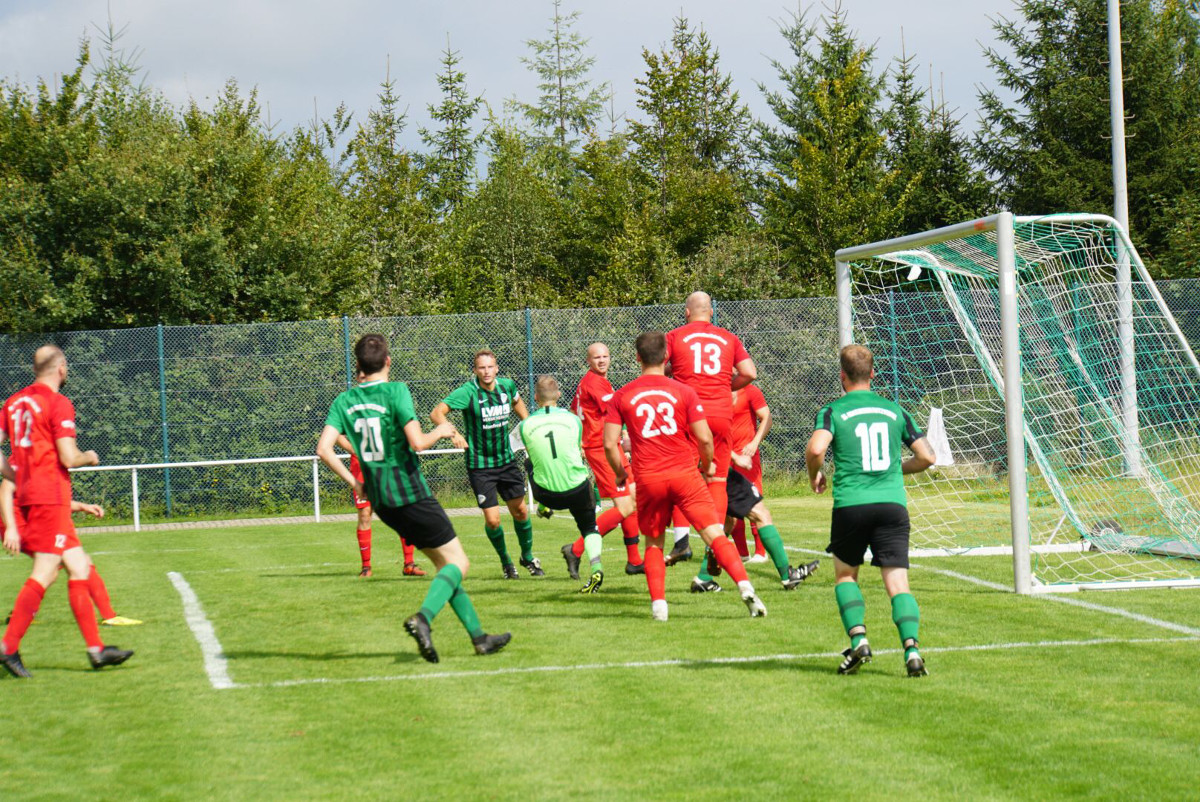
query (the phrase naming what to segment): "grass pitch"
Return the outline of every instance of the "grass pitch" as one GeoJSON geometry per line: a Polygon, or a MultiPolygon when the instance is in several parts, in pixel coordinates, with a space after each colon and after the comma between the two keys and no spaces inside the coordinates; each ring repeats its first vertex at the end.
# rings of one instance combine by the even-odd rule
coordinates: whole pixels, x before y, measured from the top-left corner
{"type": "MultiPolygon", "coordinates": [[[[986,583],[1012,584],[1008,558],[947,558],[917,560],[910,578],[922,611],[922,647],[932,676],[908,680],[877,570],[863,570],[867,623],[877,658],[854,677],[834,674],[845,637],[838,622],[829,563],[796,592],[783,592],[769,564],[749,567],[770,616],[752,621],[735,593],[689,595],[695,562],[668,569],[669,623],[652,622],[643,577],[625,577],[619,536],[606,539],[606,582],[598,596],[580,597],[557,552],[574,534],[570,521],[535,522],[535,547],[549,576],[504,582],[478,517],[453,519],[474,563],[466,584],[487,630],[514,632],[513,644],[498,655],[479,658],[448,607],[433,624],[441,664],[422,662],[400,623],[418,607],[429,580],[401,576],[398,541],[382,524],[375,524],[373,579],[359,580],[353,523],[84,535],[121,614],[146,619],[144,627],[103,631],[107,640],[138,652],[125,666],[92,673],[66,602],[65,579],[52,588],[21,649],[34,680],[0,679],[6,759],[0,763],[0,797],[8,799],[726,799],[867,798],[994,799],[1191,797],[1200,768],[1192,666],[1200,653],[1200,592],[1162,590],[1021,599],[986,583]],[[215,689],[169,571],[179,574],[193,590],[220,644],[232,689],[215,689]]],[[[799,497],[769,500],[797,563],[825,545],[829,501],[799,497]]],[[[0,603],[9,604],[27,575],[28,559],[0,559],[0,603]]]]}

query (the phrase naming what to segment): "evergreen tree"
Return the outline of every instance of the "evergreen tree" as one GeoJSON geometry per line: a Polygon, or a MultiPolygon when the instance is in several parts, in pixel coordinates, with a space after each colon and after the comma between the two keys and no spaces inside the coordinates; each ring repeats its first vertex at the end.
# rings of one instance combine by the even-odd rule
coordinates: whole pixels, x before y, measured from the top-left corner
{"type": "Polygon", "coordinates": [[[475,160],[482,135],[473,132],[472,121],[483,103],[481,96],[473,97],[467,91],[465,73],[458,68],[460,61],[459,52],[452,50],[447,37],[447,46],[441,61],[442,71],[436,78],[442,93],[442,103],[428,106],[430,117],[441,126],[435,130],[418,127],[422,142],[432,150],[419,161],[426,179],[426,196],[431,206],[444,216],[453,212],[468,197],[475,174],[475,160]]]}
{"type": "MultiPolygon", "coordinates": [[[[1113,207],[1111,172],[1106,5],[1102,0],[1022,0],[1019,4],[1020,21],[1001,19],[994,25],[1001,43],[1012,50],[1011,57],[992,47],[985,52],[1000,84],[1016,97],[1010,105],[991,89],[980,93],[985,122],[975,141],[982,160],[998,181],[1002,204],[1021,214],[1075,211],[1109,212],[1113,207]]],[[[1121,5],[1131,235],[1155,270],[1170,276],[1177,270],[1172,254],[1185,254],[1190,250],[1188,226],[1177,227],[1194,207],[1197,151],[1200,141],[1200,12],[1195,3],[1176,0],[1133,0],[1121,5]]]]}
{"type": "Polygon", "coordinates": [[[581,13],[576,11],[564,16],[561,10],[561,0],[553,0],[553,15],[547,38],[543,40],[530,39],[525,43],[533,52],[532,58],[524,57],[520,61],[539,77],[539,101],[535,104],[514,101],[513,106],[530,124],[537,133],[534,144],[538,148],[554,147],[564,155],[574,151],[580,143],[580,136],[593,129],[612,91],[607,83],[593,85],[587,76],[597,60],[585,53],[588,41],[573,29],[581,13]]]}
{"type": "Polygon", "coordinates": [[[912,192],[912,180],[905,182],[899,170],[889,168],[882,118],[884,78],[873,73],[874,49],[862,45],[854,38],[839,5],[824,22],[821,34],[799,14],[779,28],[796,59],[790,64],[772,62],[785,90],[778,92],[761,87],[778,125],[758,125],[757,151],[767,170],[763,182],[763,221],[767,232],[784,253],[791,269],[786,285],[797,294],[830,294],[833,290],[833,255],[836,249],[897,234],[912,192]]]}

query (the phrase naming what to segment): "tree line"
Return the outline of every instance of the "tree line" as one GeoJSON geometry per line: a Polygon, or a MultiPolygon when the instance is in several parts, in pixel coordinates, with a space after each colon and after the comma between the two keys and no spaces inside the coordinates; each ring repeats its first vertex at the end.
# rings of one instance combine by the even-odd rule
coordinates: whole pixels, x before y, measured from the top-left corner
{"type": "MultiPolygon", "coordinates": [[[[418,149],[401,144],[410,122],[390,73],[381,83],[375,104],[361,121],[340,107],[332,116],[281,134],[265,123],[257,94],[230,80],[210,110],[191,102],[179,108],[139,81],[139,69],[110,26],[96,50],[84,42],[74,69],[52,84],[0,81],[0,332],[24,332],[305,319],[342,315],[411,315],[521,308],[655,304],[701,286],[722,300],[824,295],[833,291],[832,254],[837,248],[934,227],[1002,209],[1023,213],[1108,210],[1112,208],[1105,0],[1019,0],[1014,19],[995,22],[997,46],[986,51],[998,88],[981,90],[978,132],[920,82],[914,54],[884,64],[857,35],[839,5],[818,18],[801,12],[779,25],[789,56],[772,64],[774,82],[759,84],[771,117],[755,120],[721,65],[719,50],[703,28],[679,16],[667,43],[644,51],[631,120],[613,119],[610,88],[589,77],[595,62],[574,14],[554,0],[546,37],[529,41],[525,64],[539,78],[538,96],[492,108],[474,93],[449,40],[436,71],[441,101],[430,106],[418,149]]],[[[1195,0],[1133,0],[1122,5],[1131,225],[1135,242],[1159,277],[1200,276],[1200,4],[1195,0]]]]}

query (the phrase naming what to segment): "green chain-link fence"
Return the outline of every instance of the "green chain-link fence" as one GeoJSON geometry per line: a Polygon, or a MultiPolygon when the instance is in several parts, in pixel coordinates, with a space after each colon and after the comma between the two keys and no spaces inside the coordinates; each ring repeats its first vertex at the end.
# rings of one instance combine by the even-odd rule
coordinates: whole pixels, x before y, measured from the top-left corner
{"type": "MultiPolygon", "coordinates": [[[[98,450],[105,464],[139,464],[310,455],[330,403],[352,380],[352,345],[361,334],[380,331],[389,338],[393,356],[393,378],[409,383],[422,416],[470,374],[470,355],[486,346],[496,352],[502,373],[514,378],[525,393],[532,377],[546,372],[557,376],[568,400],[583,372],[585,346],[600,339],[614,354],[610,378],[617,387],[637,376],[632,341],[641,330],[667,330],[684,322],[682,304],[650,307],[535,310],[425,317],[359,318],[230,326],[161,327],[0,338],[0,390],[7,396],[29,382],[31,352],[41,342],[57,342],[67,354],[71,372],[65,392],[77,406],[81,447],[98,450]]],[[[739,334],[759,366],[759,383],[771,406],[775,424],[762,449],[767,472],[800,472],[803,467],[803,449],[817,408],[838,393],[836,303],[831,297],[716,303],[717,323],[739,334]]],[[[142,517],[226,517],[312,511],[312,465],[299,463],[142,470],[139,479],[142,517]]],[[[129,472],[76,474],[76,497],[103,502],[117,520],[132,513],[129,472]]],[[[1200,280],[1179,280],[1158,285],[1190,342],[1200,342],[1200,280]]],[[[426,474],[442,497],[470,502],[460,455],[439,455],[424,458],[426,474]]],[[[348,494],[336,477],[321,469],[321,506],[328,511],[348,509],[348,494]]],[[[880,391],[887,392],[886,355],[880,354],[880,391]]]]}

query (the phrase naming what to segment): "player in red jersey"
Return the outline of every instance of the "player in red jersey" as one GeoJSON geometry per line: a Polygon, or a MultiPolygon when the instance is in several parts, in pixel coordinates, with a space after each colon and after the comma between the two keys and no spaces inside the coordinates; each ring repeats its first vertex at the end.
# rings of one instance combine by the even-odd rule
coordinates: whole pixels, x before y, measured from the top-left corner
{"type": "MultiPolygon", "coordinates": [[[[597,517],[597,529],[602,537],[620,524],[627,553],[626,574],[633,575],[644,573],[638,542],[638,521],[635,503],[635,482],[622,451],[622,462],[628,475],[624,484],[618,483],[605,455],[603,433],[609,403],[615,392],[607,377],[611,358],[608,347],[602,342],[591,343],[587,350],[587,362],[589,369],[579,381],[571,407],[583,423],[582,450],[595,479],[599,497],[612,500],[614,506],[597,517]]],[[[582,536],[573,543],[561,547],[571,578],[578,579],[580,561],[584,551],[584,540],[582,536]]]]}
{"type": "MultiPolygon", "coordinates": [[[[672,377],[695,390],[704,406],[713,439],[715,472],[707,478],[710,493],[719,518],[724,521],[728,503],[726,484],[731,452],[732,391],[750,385],[757,376],[756,365],[738,337],[733,333],[712,324],[713,310],[711,298],[707,293],[697,291],[688,296],[685,309],[686,324],[667,333],[667,363],[672,377]]],[[[682,546],[677,540],[667,564],[673,565],[690,549],[685,540],[682,546]]]]}
{"type": "Polygon", "coordinates": [[[653,331],[640,334],[635,343],[642,376],[617,391],[609,405],[604,432],[605,454],[619,484],[627,478],[620,446],[622,425],[629,433],[633,463],[639,484],[636,504],[641,532],[646,538],[644,566],[655,620],[667,621],[668,609],[665,594],[664,534],[675,506],[679,506],[714,554],[718,563],[735,580],[752,617],[766,615],[766,608],[757,596],[733,545],[723,534],[723,519],[719,517],[703,479],[715,470],[712,438],[700,400],[693,389],[665,376],[666,340],[661,332],[653,331]]]}
{"type": "Polygon", "coordinates": [[[12,554],[22,551],[33,555],[33,571],[17,597],[8,626],[0,643],[0,663],[15,677],[30,677],[19,656],[19,645],[41,603],[47,588],[56,580],[60,566],[65,565],[68,575],[68,594],[72,612],[87,645],[89,661],[94,669],[125,662],[134,652],[102,644],[88,586],[90,561],[77,539],[71,519],[71,486],[68,468],[99,464],[95,451],[80,452],[77,447],[74,407],[59,391],[66,381],[68,369],[64,354],[56,345],[43,345],[34,353],[34,383],[10,397],[0,409],[0,444],[6,439],[11,442],[11,465],[16,484],[15,526],[6,528],[2,545],[12,554]]]}
{"type": "MultiPolygon", "coordinates": [[[[373,513],[369,500],[351,489],[352,498],[357,512],[356,535],[360,551],[361,565],[359,577],[372,577],[371,555],[372,545],[372,525],[373,513]]],[[[401,536],[404,567],[403,574],[407,576],[426,576],[426,572],[415,563],[415,549],[401,536]]],[[[338,437],[337,446],[350,453],[349,469],[351,474],[361,485],[364,481],[361,467],[348,439],[344,435],[338,437]]]]}
{"type": "MultiPolygon", "coordinates": [[[[772,420],[770,409],[762,392],[756,385],[752,384],[733,392],[731,435],[733,453],[751,460],[750,467],[745,469],[734,461],[731,467],[749,480],[761,497],[762,491],[762,467],[759,448],[771,426],[772,420]]],[[[750,522],[755,546],[754,554],[750,556],[745,531],[745,519],[738,518],[731,535],[741,555],[752,563],[762,563],[768,560],[756,523],[750,522]]]]}

